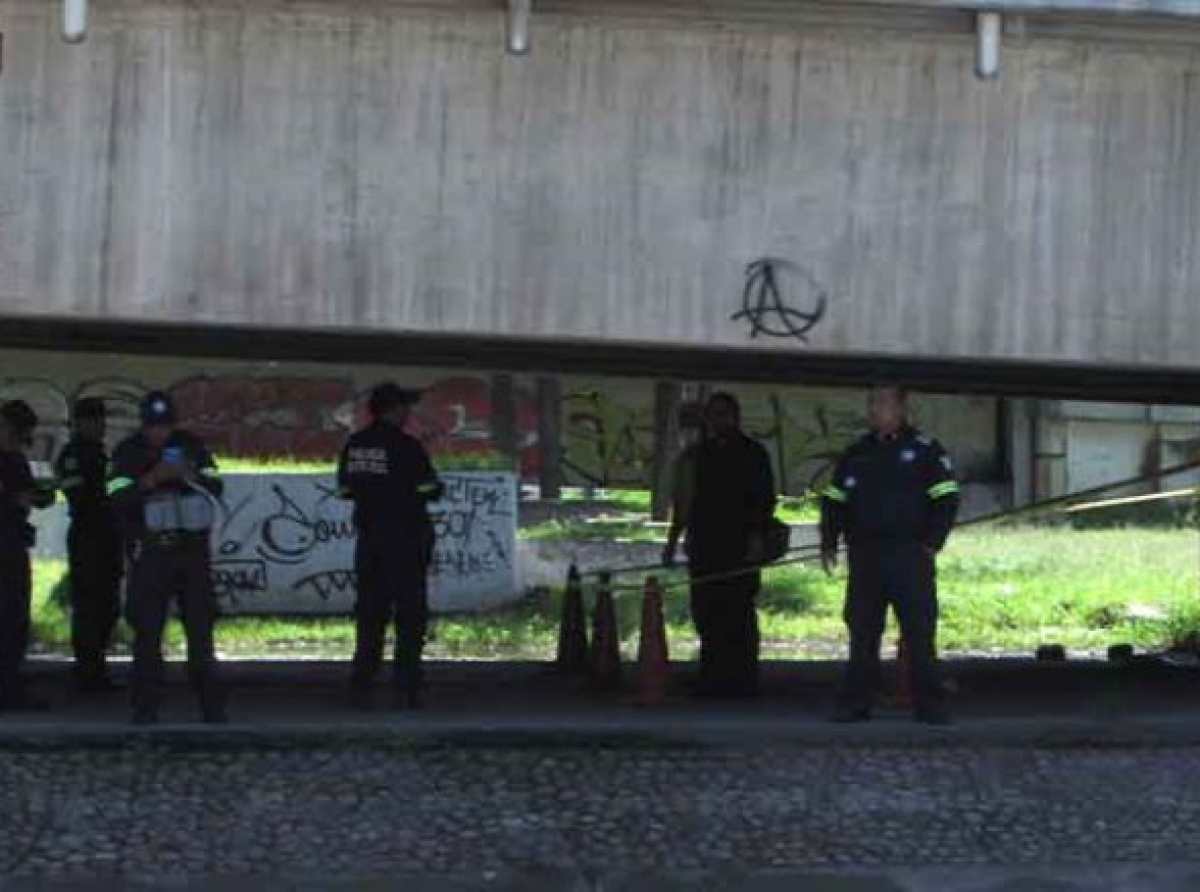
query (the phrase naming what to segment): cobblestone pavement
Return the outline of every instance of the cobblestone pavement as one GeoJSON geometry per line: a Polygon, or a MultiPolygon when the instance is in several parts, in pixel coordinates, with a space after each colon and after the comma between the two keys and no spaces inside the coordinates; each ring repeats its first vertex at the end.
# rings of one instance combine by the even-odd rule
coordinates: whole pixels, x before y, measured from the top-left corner
{"type": "Polygon", "coordinates": [[[12,888],[33,877],[113,875],[166,878],[188,874],[380,877],[406,873],[493,876],[563,872],[586,879],[620,871],[780,871],[882,866],[1011,865],[1184,862],[1200,860],[1200,748],[1078,749],[716,747],[642,744],[588,747],[494,742],[325,747],[267,746],[203,749],[132,740],[126,746],[32,751],[17,747],[0,752],[0,871],[12,888]]]}

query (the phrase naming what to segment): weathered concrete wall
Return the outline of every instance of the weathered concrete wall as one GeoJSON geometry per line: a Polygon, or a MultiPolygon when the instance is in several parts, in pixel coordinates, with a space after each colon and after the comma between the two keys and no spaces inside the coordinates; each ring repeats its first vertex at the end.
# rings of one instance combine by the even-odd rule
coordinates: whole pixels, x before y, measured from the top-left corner
{"type": "MultiPolygon", "coordinates": [[[[501,11],[445,2],[440,11],[399,2],[109,2],[97,4],[90,40],[79,48],[58,41],[55,4],[40,0],[0,0],[6,54],[0,96],[0,315],[49,314],[619,339],[794,349],[794,343],[751,338],[746,322],[737,320],[744,262],[768,254],[801,263],[830,295],[829,315],[809,336],[813,350],[1200,366],[1200,48],[1177,39],[1169,44],[1011,40],[999,82],[974,81],[969,35],[830,28],[647,27],[616,17],[542,14],[529,58],[505,56],[501,11]]],[[[785,299],[797,309],[811,304],[813,290],[793,281],[785,299]]]]}
{"type": "MultiPolygon", "coordinates": [[[[188,425],[206,439],[222,458],[237,455],[293,456],[330,463],[356,421],[356,407],[365,391],[381,378],[393,378],[428,389],[411,428],[436,453],[448,459],[495,449],[489,378],[452,369],[398,368],[217,360],[183,362],[149,357],[0,350],[0,399],[26,398],[44,421],[38,432],[35,457],[43,460],[54,455],[67,437],[69,405],[80,396],[103,396],[109,405],[110,435],[115,440],[135,427],[137,401],[147,389],[169,389],[188,425]]],[[[563,469],[569,483],[641,487],[649,484],[654,453],[653,382],[643,379],[563,378],[560,426],[563,469]]],[[[770,451],[783,491],[799,493],[862,428],[863,395],[855,390],[730,385],[744,403],[747,429],[770,451]]],[[[921,394],[914,402],[920,424],[946,442],[962,473],[971,480],[996,479],[996,400],[989,398],[921,394]]],[[[520,376],[515,389],[517,439],[523,471],[533,478],[541,461],[534,379],[520,376]]]]}

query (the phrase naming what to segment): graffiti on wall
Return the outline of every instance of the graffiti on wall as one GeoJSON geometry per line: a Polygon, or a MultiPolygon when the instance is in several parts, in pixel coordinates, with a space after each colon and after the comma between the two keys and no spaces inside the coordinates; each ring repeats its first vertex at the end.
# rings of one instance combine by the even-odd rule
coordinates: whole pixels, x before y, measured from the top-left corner
{"type": "Polygon", "coordinates": [[[740,321],[749,324],[749,334],[752,339],[761,336],[779,339],[792,339],[807,344],[807,335],[824,319],[829,295],[806,269],[788,261],[763,257],[749,264],[746,269],[741,309],[731,316],[731,321],[740,321]],[[812,309],[802,310],[790,305],[788,301],[803,299],[813,301],[812,309]]]}
{"type": "Polygon", "coordinates": [[[651,410],[644,406],[633,406],[622,402],[599,390],[589,390],[565,394],[563,402],[563,461],[565,475],[571,483],[604,487],[639,486],[649,481],[654,455],[654,428],[651,410]]]}
{"type": "MultiPolygon", "coordinates": [[[[262,376],[192,376],[165,386],[175,400],[185,425],[202,437],[219,456],[287,456],[301,460],[328,460],[337,453],[349,432],[365,420],[362,411],[364,392],[347,376],[262,376]]],[[[0,378],[0,399],[20,398],[29,402],[41,419],[32,457],[49,461],[69,438],[70,405],[82,397],[102,397],[107,403],[110,440],[117,441],[137,428],[139,399],[149,390],[163,385],[122,378],[99,377],[70,388],[43,376],[0,378]]],[[[487,453],[493,450],[488,381],[466,375],[442,379],[427,388],[409,428],[435,454],[487,453]]],[[[518,445],[523,472],[537,473],[536,404],[531,395],[517,393],[518,445]]]]}
{"type": "MultiPolygon", "coordinates": [[[[282,456],[315,461],[331,461],[349,432],[362,422],[363,391],[349,376],[277,375],[190,376],[168,385],[187,426],[205,439],[219,456],[282,456]]],[[[598,388],[568,390],[561,407],[563,472],[567,484],[606,487],[639,487],[649,485],[654,461],[653,409],[647,388],[641,399],[598,388]]],[[[747,431],[764,443],[774,460],[782,492],[798,492],[809,486],[861,426],[859,413],[770,393],[748,396],[744,403],[747,431]]],[[[138,400],[153,384],[120,377],[96,377],[70,388],[42,376],[0,378],[0,399],[19,398],[29,401],[42,419],[32,457],[47,462],[58,452],[69,434],[69,407],[79,398],[93,396],[107,400],[111,441],[136,430],[138,400]]],[[[494,452],[490,390],[487,378],[464,375],[443,378],[428,386],[409,428],[436,455],[467,455],[494,452]]],[[[537,401],[530,392],[516,388],[516,425],[521,473],[528,480],[539,471],[537,401]]]]}
{"type": "MultiPolygon", "coordinates": [[[[352,608],[356,587],[354,545],[356,537],[349,503],[337,497],[331,477],[319,474],[235,475],[229,476],[213,537],[213,586],[219,598],[229,612],[265,612],[346,613],[352,608]]],[[[478,609],[511,599],[516,590],[515,569],[516,510],[514,476],[506,473],[457,472],[446,475],[446,495],[430,509],[436,540],[431,565],[431,603],[434,610],[478,609]]]]}

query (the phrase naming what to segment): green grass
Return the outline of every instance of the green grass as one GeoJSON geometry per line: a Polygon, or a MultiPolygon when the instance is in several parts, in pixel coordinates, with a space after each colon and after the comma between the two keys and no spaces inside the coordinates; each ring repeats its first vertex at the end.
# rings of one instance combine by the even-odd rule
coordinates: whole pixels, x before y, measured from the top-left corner
{"type": "Polygon", "coordinates": [[[651,523],[645,515],[611,515],[579,520],[555,520],[520,528],[519,538],[534,540],[612,540],[662,542],[666,540],[667,524],[651,523]]]}
{"type": "Polygon", "coordinates": [[[818,499],[812,496],[794,497],[782,496],[779,500],[776,511],[776,516],[781,520],[790,524],[819,523],[820,508],[818,499]]]}
{"type": "Polygon", "coordinates": [[[598,488],[588,489],[580,487],[565,487],[562,492],[561,501],[566,502],[579,502],[583,501],[602,502],[618,510],[648,514],[651,508],[652,494],[648,489],[612,489],[598,488]]]}
{"type": "MultiPolygon", "coordinates": [[[[1099,651],[1111,643],[1133,642],[1143,647],[1159,647],[1200,628],[1198,540],[1195,530],[1141,529],[1084,531],[1055,528],[969,529],[955,536],[940,562],[939,581],[942,610],[940,642],[947,651],[1031,651],[1039,643],[1058,642],[1073,650],[1099,651]],[[1131,617],[1129,607],[1150,608],[1148,618],[1131,617]]],[[[845,576],[828,577],[813,565],[797,565],[767,571],[759,607],[765,654],[776,657],[839,656],[846,640],[840,613],[845,576]]],[[[489,614],[440,617],[435,620],[430,654],[445,657],[553,657],[561,596],[555,593],[489,614]]],[[[221,622],[219,648],[226,654],[294,653],[346,657],[352,648],[353,628],[346,618],[281,619],[230,617],[221,622]]],[[[34,635],[41,649],[65,650],[69,641],[63,603],[63,562],[36,561],[34,635]]],[[[667,594],[666,619],[673,654],[687,657],[695,648],[684,588],[672,587],[667,594]]],[[[640,579],[632,579],[617,598],[624,650],[631,657],[636,647],[640,579]]],[[[178,624],[173,623],[167,640],[174,651],[182,645],[178,624]]],[[[669,584],[683,581],[679,573],[663,576],[669,584]]],[[[122,628],[120,643],[127,643],[127,632],[122,628]]]]}
{"type": "MultiPolygon", "coordinates": [[[[219,457],[218,461],[222,471],[230,473],[267,473],[274,474],[297,473],[318,473],[333,474],[336,464],[337,456],[331,456],[326,460],[303,460],[284,457],[269,458],[255,457],[219,457]]],[[[435,467],[442,471],[496,470],[513,470],[512,462],[495,453],[439,453],[431,456],[435,467]]]]}

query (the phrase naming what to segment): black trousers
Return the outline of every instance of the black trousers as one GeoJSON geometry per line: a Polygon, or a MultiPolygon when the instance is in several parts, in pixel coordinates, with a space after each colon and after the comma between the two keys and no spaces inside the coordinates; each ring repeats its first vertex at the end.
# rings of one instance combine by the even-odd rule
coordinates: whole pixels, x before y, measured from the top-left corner
{"type": "Polygon", "coordinates": [[[73,522],[68,533],[68,551],[71,604],[71,632],[76,671],[81,678],[94,679],[103,676],[106,668],[106,657],[120,612],[120,587],[124,558],[120,537],[111,524],[98,523],[94,524],[73,522]]]}
{"type": "Polygon", "coordinates": [[[19,696],[23,691],[21,672],[29,640],[31,613],[31,567],[29,555],[23,541],[0,541],[0,699],[19,696]]]}
{"type": "Polygon", "coordinates": [[[414,534],[403,529],[366,533],[360,530],[355,555],[357,594],[355,607],[356,629],[356,645],[352,667],[352,684],[359,689],[370,688],[383,663],[383,654],[388,626],[394,622],[395,640],[393,679],[396,686],[404,691],[417,691],[421,686],[423,679],[421,663],[428,627],[428,599],[427,570],[431,556],[432,538],[429,533],[414,534]]]}
{"type": "Polygon", "coordinates": [[[689,571],[693,581],[690,593],[690,604],[693,621],[700,641],[700,688],[708,692],[733,695],[754,693],[758,686],[760,636],[755,599],[761,587],[761,578],[758,572],[708,582],[702,581],[705,577],[742,568],[746,561],[735,559],[719,561],[690,560],[689,571]]]}
{"type": "Polygon", "coordinates": [[[163,677],[162,639],[173,598],[178,600],[187,643],[188,677],[205,710],[223,706],[223,692],[219,678],[214,648],[214,628],[218,613],[217,604],[210,577],[210,554],[207,536],[191,536],[170,542],[149,540],[139,545],[131,562],[127,591],[126,617],[134,632],[133,663],[131,693],[135,709],[154,711],[158,706],[163,677]]]}
{"type": "Polygon", "coordinates": [[[870,709],[873,705],[881,684],[880,648],[889,605],[896,611],[907,652],[910,682],[917,710],[940,708],[944,697],[936,652],[937,602],[935,560],[919,543],[908,541],[851,544],[849,555],[849,581],[844,616],[850,635],[850,658],[842,692],[843,704],[854,709],[870,709]]]}

